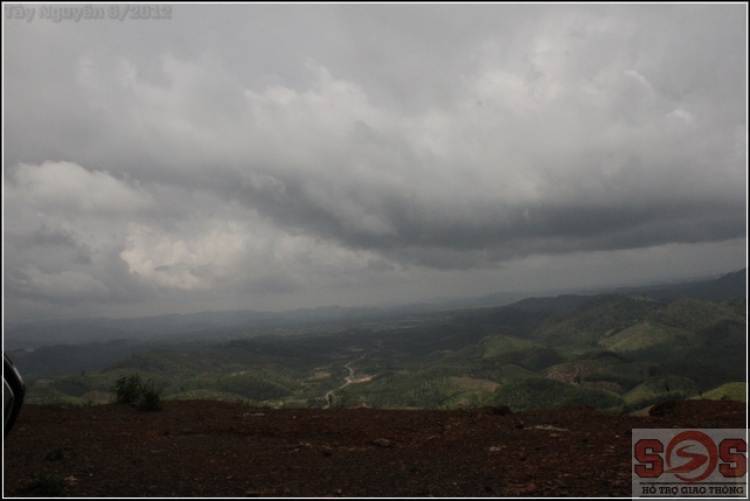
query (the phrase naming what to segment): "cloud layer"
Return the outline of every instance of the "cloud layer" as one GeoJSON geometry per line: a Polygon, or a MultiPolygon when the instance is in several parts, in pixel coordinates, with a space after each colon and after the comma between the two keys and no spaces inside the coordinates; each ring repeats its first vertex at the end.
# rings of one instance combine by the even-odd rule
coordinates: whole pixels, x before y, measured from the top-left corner
{"type": "MultiPolygon", "coordinates": [[[[742,264],[746,233],[746,29],[742,5],[704,6],[278,6],[174,6],[174,19],[160,24],[102,20],[85,23],[6,20],[5,101],[5,293],[21,312],[58,305],[53,314],[76,314],[101,308],[164,301],[219,305],[223,296],[246,297],[241,304],[266,306],[258,297],[288,297],[284,305],[346,302],[347,286],[380,300],[389,283],[411,294],[434,295],[429,277],[466,276],[462,289],[468,292],[473,270],[526,270],[537,256],[582,256],[576,267],[585,269],[586,253],[636,256],[661,246],[701,246],[710,254],[730,241],[735,255],[728,272],[742,264]]],[[[717,271],[718,261],[684,273],[717,271]]]]}

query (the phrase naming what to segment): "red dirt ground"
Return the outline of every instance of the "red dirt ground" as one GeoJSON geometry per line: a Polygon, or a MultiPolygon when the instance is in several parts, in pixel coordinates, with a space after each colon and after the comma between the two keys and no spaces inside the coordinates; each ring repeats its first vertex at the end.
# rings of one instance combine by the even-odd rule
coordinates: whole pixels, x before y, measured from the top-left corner
{"type": "Polygon", "coordinates": [[[631,436],[633,428],[745,428],[747,404],[729,401],[690,400],[654,406],[650,416],[641,417],[601,413],[582,406],[518,413],[492,408],[449,411],[412,411],[364,409],[321,409],[271,410],[213,401],[171,401],[159,412],[144,412],[119,404],[75,408],[56,405],[24,405],[4,448],[4,496],[24,496],[62,494],[78,497],[188,497],[305,496],[386,497],[603,496],[631,496],[631,436]]]}

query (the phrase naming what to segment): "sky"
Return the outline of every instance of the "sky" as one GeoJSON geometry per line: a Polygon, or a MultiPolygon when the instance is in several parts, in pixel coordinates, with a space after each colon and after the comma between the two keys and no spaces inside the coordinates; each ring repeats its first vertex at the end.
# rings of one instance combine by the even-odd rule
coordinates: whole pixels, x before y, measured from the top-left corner
{"type": "Polygon", "coordinates": [[[712,276],[741,269],[747,264],[747,5],[739,4],[348,4],[167,5],[161,12],[125,12],[126,4],[102,6],[97,14],[41,4],[3,4],[3,315],[7,322],[98,316],[120,317],[242,309],[275,311],[331,305],[383,305],[511,291],[534,292],[712,276]]]}

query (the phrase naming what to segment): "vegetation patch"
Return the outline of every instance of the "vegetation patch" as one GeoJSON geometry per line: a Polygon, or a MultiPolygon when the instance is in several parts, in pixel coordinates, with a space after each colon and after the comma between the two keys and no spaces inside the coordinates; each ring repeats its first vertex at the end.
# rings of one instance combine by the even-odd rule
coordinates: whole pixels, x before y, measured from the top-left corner
{"type": "Polygon", "coordinates": [[[538,376],[536,373],[526,368],[516,364],[507,364],[502,367],[501,373],[502,375],[502,380],[499,382],[507,383],[538,376]]]}
{"type": "Polygon", "coordinates": [[[676,327],[697,330],[708,328],[719,320],[726,319],[737,319],[743,314],[738,309],[734,302],[722,301],[702,301],[694,299],[681,299],[671,303],[665,308],[654,313],[652,317],[662,323],[676,327]]]}
{"type": "Polygon", "coordinates": [[[621,331],[616,334],[606,339],[601,340],[599,344],[613,351],[618,352],[630,351],[645,348],[653,345],[667,343],[675,344],[679,343],[684,345],[690,342],[688,338],[691,334],[689,331],[679,328],[662,325],[654,325],[648,321],[644,321],[621,331]]]}
{"type": "Polygon", "coordinates": [[[531,378],[519,382],[501,386],[494,394],[491,400],[491,405],[496,406],[507,405],[513,412],[554,408],[570,404],[578,404],[587,405],[593,408],[603,410],[618,409],[623,403],[621,397],[615,393],[600,389],[585,388],[544,378],[531,378]]]}
{"type": "Polygon", "coordinates": [[[135,405],[139,410],[148,411],[156,411],[162,408],[160,396],[160,391],[156,390],[154,380],[144,382],[138,373],[134,373],[129,376],[124,376],[118,379],[115,384],[112,391],[115,396],[115,401],[119,403],[135,405]]]}
{"type": "Polygon", "coordinates": [[[728,383],[709,391],[703,393],[700,397],[701,398],[713,400],[720,400],[727,399],[742,402],[746,402],[747,388],[747,384],[744,382],[735,382],[731,383],[728,383]]]}
{"type": "MultiPolygon", "coordinates": [[[[694,381],[690,379],[672,375],[660,377],[649,377],[642,383],[623,395],[625,403],[648,402],[654,403],[662,397],[685,398],[689,396],[698,394],[698,388],[694,381]]],[[[650,404],[645,404],[640,407],[644,407],[650,404]]]]}
{"type": "Polygon", "coordinates": [[[484,343],[483,359],[489,359],[516,352],[524,352],[541,346],[537,343],[532,341],[505,335],[499,335],[484,339],[484,343]]]}

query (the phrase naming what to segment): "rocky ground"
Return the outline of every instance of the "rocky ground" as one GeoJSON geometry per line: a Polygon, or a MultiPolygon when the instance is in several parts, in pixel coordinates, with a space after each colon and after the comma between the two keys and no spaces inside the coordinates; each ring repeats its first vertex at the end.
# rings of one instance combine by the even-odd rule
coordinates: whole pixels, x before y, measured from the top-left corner
{"type": "Polygon", "coordinates": [[[645,416],[606,415],[581,406],[541,411],[516,413],[494,408],[450,411],[401,411],[366,409],[270,410],[212,401],[171,401],[159,412],[143,412],[127,405],[115,404],[78,408],[55,405],[25,405],[4,447],[4,496],[63,495],[80,497],[199,496],[211,497],[280,496],[408,497],[435,496],[478,497],[507,496],[631,496],[631,434],[633,428],[745,428],[746,404],[729,401],[695,400],[661,404],[645,416]]]}

